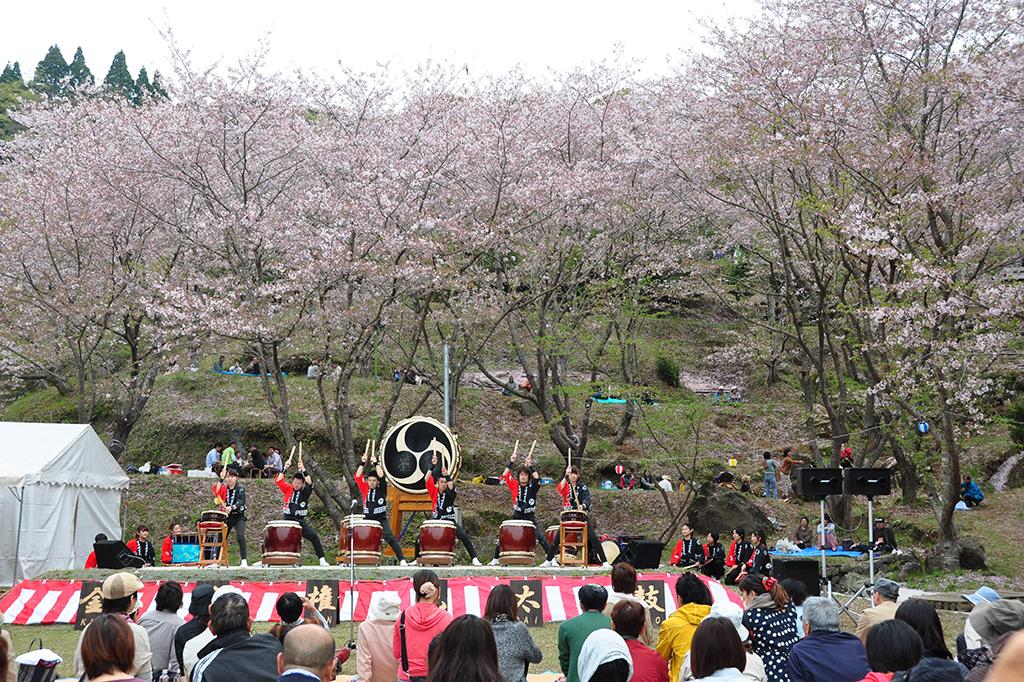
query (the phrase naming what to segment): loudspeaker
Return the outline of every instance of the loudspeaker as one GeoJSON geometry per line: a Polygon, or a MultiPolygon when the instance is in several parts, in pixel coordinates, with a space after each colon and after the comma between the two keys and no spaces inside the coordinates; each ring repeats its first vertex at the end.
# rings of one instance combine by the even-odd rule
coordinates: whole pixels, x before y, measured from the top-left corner
{"type": "Polygon", "coordinates": [[[818,597],[821,593],[820,576],[818,572],[819,565],[817,561],[812,559],[785,559],[773,556],[773,568],[772,575],[779,581],[787,579],[794,579],[802,583],[810,596],[818,597]]]}
{"type": "Polygon", "coordinates": [[[891,470],[884,468],[850,468],[843,470],[844,493],[851,495],[861,495],[870,497],[891,495],[891,470]]]}
{"type": "Polygon", "coordinates": [[[816,500],[831,495],[839,495],[843,493],[843,483],[842,470],[838,468],[802,468],[797,470],[797,493],[802,497],[816,500]]]}
{"type": "Polygon", "coordinates": [[[631,540],[624,550],[618,556],[613,563],[628,563],[637,569],[655,569],[659,567],[661,557],[664,547],[664,543],[646,540],[631,540]]]}
{"type": "Polygon", "coordinates": [[[124,542],[119,540],[109,540],[94,543],[94,550],[96,554],[97,567],[103,569],[141,568],[145,566],[144,560],[128,550],[124,542]]]}

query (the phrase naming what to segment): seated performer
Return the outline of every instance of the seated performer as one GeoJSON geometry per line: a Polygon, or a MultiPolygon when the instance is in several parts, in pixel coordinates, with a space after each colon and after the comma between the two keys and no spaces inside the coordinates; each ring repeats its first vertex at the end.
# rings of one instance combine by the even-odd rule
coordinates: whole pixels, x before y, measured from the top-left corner
{"type": "MultiPolygon", "coordinates": [[[[588,550],[595,554],[601,562],[602,568],[610,568],[604,550],[594,529],[593,520],[589,515],[591,507],[591,495],[586,484],[579,482],[580,472],[578,466],[570,466],[566,468],[564,479],[556,486],[563,499],[563,510],[579,510],[589,512],[586,526],[588,550]]],[[[542,566],[556,566],[555,558],[559,550],[559,541],[557,538],[548,553],[548,559],[542,566]]],[[[589,556],[584,558],[589,564],[589,556]]]]}
{"type": "Polygon", "coordinates": [[[761,575],[770,575],[772,566],[769,551],[766,544],[766,539],[764,531],[760,530],[756,530],[751,533],[752,545],[752,551],[749,558],[742,566],[742,570],[737,579],[737,583],[741,582],[748,574],[761,575]]]}
{"type": "Polygon", "coordinates": [[[721,580],[725,572],[725,550],[719,542],[719,532],[710,532],[707,536],[707,544],[702,547],[703,559],[701,565],[701,573],[717,580],[721,580]]]}
{"type": "Polygon", "coordinates": [[[682,539],[677,542],[670,559],[670,564],[679,567],[688,567],[702,564],[704,560],[704,552],[699,540],[695,538],[691,527],[687,524],[683,524],[681,531],[682,535],[682,539]]]}
{"type": "Polygon", "coordinates": [[[367,455],[364,454],[355,475],[354,479],[363,498],[363,514],[365,519],[377,521],[382,526],[382,536],[394,552],[401,566],[408,566],[401,547],[394,535],[390,526],[387,509],[387,485],[384,475],[383,469],[378,462],[375,455],[370,458],[370,469],[364,474],[364,469],[367,463],[367,455]]]}
{"type": "Polygon", "coordinates": [[[228,535],[234,528],[239,549],[240,567],[247,567],[247,553],[245,533],[246,521],[246,491],[243,485],[238,484],[238,480],[241,470],[236,463],[221,470],[220,476],[223,483],[213,485],[213,493],[220,510],[228,514],[225,522],[228,535]]]}
{"type": "MultiPolygon", "coordinates": [[[[283,519],[298,523],[301,527],[302,537],[308,539],[312,544],[321,566],[328,566],[319,535],[309,524],[307,520],[309,499],[313,491],[313,483],[311,478],[306,472],[300,455],[297,471],[293,474],[291,484],[287,483],[283,474],[279,473],[276,478],[276,484],[283,494],[283,519]]],[[[291,464],[291,455],[285,465],[286,470],[291,464]]]]}
{"type": "Polygon", "coordinates": [[[745,565],[749,560],[753,552],[753,548],[750,543],[746,540],[746,531],[742,528],[736,528],[733,532],[733,540],[728,551],[725,562],[727,569],[724,582],[729,585],[736,585],[745,565]]]}
{"type": "Polygon", "coordinates": [[[170,565],[173,560],[173,535],[180,534],[182,531],[181,523],[174,522],[169,526],[169,531],[163,542],[161,556],[161,563],[165,565],[170,565]]]}
{"type": "MultiPolygon", "coordinates": [[[[532,456],[528,456],[518,470],[515,478],[512,473],[516,466],[514,453],[503,471],[501,478],[511,493],[513,502],[513,509],[512,520],[525,520],[533,523],[538,544],[542,547],[546,557],[550,554],[550,546],[547,542],[544,533],[537,525],[535,517],[537,498],[540,486],[540,475],[533,466],[532,456]]],[[[495,545],[494,557],[489,564],[493,566],[499,564],[500,543],[495,545]]],[[[541,565],[550,565],[547,560],[541,565]]]]}
{"type": "Polygon", "coordinates": [[[140,525],[137,529],[134,539],[125,544],[127,549],[141,559],[146,566],[155,566],[155,550],[152,543],[149,539],[149,529],[144,525],[140,525]]]}
{"type": "MultiPolygon", "coordinates": [[[[450,479],[446,468],[441,465],[435,452],[432,461],[432,469],[427,474],[425,482],[433,504],[432,519],[449,521],[455,524],[457,539],[461,541],[469,554],[473,565],[478,566],[482,565],[479,560],[471,539],[465,532],[462,526],[456,520],[455,504],[456,494],[453,483],[450,479]]],[[[415,543],[416,558],[420,556],[419,539],[415,543]]]]}
{"type": "MultiPolygon", "coordinates": [[[[94,569],[98,567],[95,549],[88,554],[84,567],[86,569],[94,569]]],[[[94,538],[94,543],[106,542],[108,539],[104,533],[99,533],[94,538]]]]}

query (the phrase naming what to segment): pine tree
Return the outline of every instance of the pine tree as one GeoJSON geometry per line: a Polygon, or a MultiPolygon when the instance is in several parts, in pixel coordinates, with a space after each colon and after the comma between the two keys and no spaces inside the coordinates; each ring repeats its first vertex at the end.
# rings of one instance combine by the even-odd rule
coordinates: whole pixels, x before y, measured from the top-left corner
{"type": "Polygon", "coordinates": [[[141,67],[137,78],[135,82],[136,89],[139,94],[140,98],[144,98],[152,96],[155,93],[153,87],[148,77],[148,73],[145,67],[141,67]]]}
{"type": "Polygon", "coordinates": [[[0,77],[0,83],[17,83],[23,86],[24,85],[19,62],[15,61],[13,64],[7,63],[0,77]]]}
{"type": "Polygon", "coordinates": [[[151,84],[153,95],[162,98],[167,98],[167,91],[162,87],[160,72],[157,70],[154,74],[151,84]]]}
{"type": "Polygon", "coordinates": [[[133,104],[137,104],[140,100],[141,96],[127,67],[124,51],[119,51],[114,57],[110,67],[104,79],[104,85],[107,90],[126,99],[133,104]]]}
{"type": "Polygon", "coordinates": [[[37,65],[31,86],[34,90],[54,96],[59,96],[65,94],[70,73],[68,65],[58,46],[54,45],[49,48],[44,58],[37,65]]]}
{"type": "Polygon", "coordinates": [[[85,61],[83,52],[80,46],[76,51],[72,61],[69,67],[70,81],[71,85],[76,88],[83,87],[88,87],[94,85],[95,80],[91,71],[88,67],[85,61]]]}

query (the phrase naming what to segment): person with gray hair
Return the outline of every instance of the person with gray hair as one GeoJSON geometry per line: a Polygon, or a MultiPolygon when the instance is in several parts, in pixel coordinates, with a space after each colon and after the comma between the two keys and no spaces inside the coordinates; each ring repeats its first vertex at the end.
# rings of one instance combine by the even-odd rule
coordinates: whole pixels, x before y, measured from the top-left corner
{"type": "Polygon", "coordinates": [[[303,624],[291,628],[285,636],[283,651],[277,655],[278,682],[303,682],[310,679],[310,675],[314,675],[322,682],[332,682],[335,678],[335,641],[328,630],[320,626],[312,624],[303,624]]]}
{"type": "Polygon", "coordinates": [[[840,613],[838,605],[831,599],[813,596],[805,601],[803,607],[803,626],[805,637],[792,647],[788,659],[788,669],[790,682],[857,682],[864,679],[871,670],[864,647],[857,635],[840,631],[840,613]]]}

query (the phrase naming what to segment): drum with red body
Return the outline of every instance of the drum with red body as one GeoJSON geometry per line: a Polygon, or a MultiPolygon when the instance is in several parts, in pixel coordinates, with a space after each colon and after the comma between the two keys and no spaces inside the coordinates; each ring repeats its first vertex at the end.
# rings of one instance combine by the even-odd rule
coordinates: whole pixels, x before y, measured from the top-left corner
{"type": "Polygon", "coordinates": [[[501,565],[532,565],[535,561],[536,536],[535,527],[531,521],[523,520],[507,520],[502,523],[499,532],[499,561],[501,565]]]}
{"type": "Polygon", "coordinates": [[[266,525],[262,545],[263,550],[262,563],[266,565],[289,566],[299,564],[302,538],[301,526],[296,522],[284,520],[270,522],[266,525]]]}
{"type": "Polygon", "coordinates": [[[560,525],[556,524],[548,527],[545,532],[545,536],[548,544],[552,546],[557,543],[559,539],[559,535],[560,525]]]}
{"type": "Polygon", "coordinates": [[[454,564],[454,551],[457,538],[455,524],[449,521],[439,520],[429,520],[424,522],[421,528],[419,537],[420,555],[417,562],[423,565],[445,566],[454,564]]]}
{"type": "Polygon", "coordinates": [[[339,561],[343,563],[353,563],[357,565],[365,565],[376,566],[380,565],[381,556],[382,528],[379,522],[366,519],[361,516],[351,515],[342,522],[339,543],[340,554],[339,561]]]}

